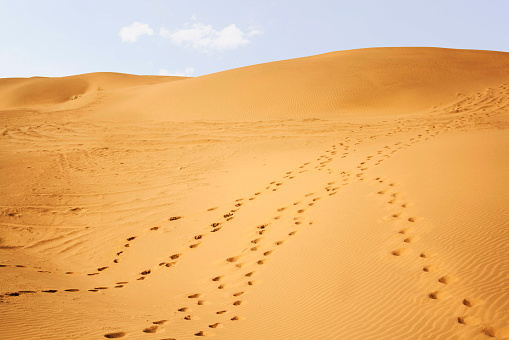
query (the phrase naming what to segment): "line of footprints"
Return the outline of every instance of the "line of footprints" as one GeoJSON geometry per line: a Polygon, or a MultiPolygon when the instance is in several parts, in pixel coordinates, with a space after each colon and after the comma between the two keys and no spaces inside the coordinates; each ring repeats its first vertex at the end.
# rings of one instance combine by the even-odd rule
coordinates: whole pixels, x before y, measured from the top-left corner
{"type": "MultiPolygon", "coordinates": [[[[396,183],[388,183],[387,188],[376,192],[377,195],[388,198],[386,204],[397,212],[389,215],[386,219],[388,221],[393,221],[404,218],[407,225],[397,231],[401,236],[403,245],[399,248],[395,249],[390,252],[395,257],[410,256],[414,253],[411,245],[420,240],[417,226],[423,217],[409,216],[403,213],[405,209],[413,205],[413,204],[402,199],[404,193],[396,191],[396,183]]],[[[428,298],[434,300],[442,300],[454,297],[447,291],[447,286],[456,282],[460,279],[453,275],[444,274],[437,279],[445,288],[427,293],[428,298]]],[[[424,260],[422,271],[429,273],[434,273],[442,271],[441,267],[434,265],[430,259],[438,256],[437,252],[431,252],[423,251],[417,255],[424,260]]],[[[470,326],[477,326],[482,323],[480,319],[467,313],[456,318],[459,324],[470,326]]],[[[488,326],[484,326],[481,331],[490,337],[508,336],[509,334],[506,329],[504,329],[488,326]]],[[[466,297],[461,299],[461,304],[469,308],[474,308],[485,303],[482,299],[471,297],[466,297]]],[[[373,180],[379,184],[384,184],[388,181],[380,177],[377,177],[373,180]]]]}
{"type": "MultiPolygon", "coordinates": [[[[306,209],[301,207],[306,204],[311,207],[321,199],[313,193],[307,193],[301,200],[287,206],[279,208],[272,217],[274,221],[279,220],[283,211],[288,211],[295,207],[295,214],[293,228],[280,238],[269,243],[264,236],[274,225],[270,222],[258,225],[253,228],[254,237],[240,254],[225,259],[226,263],[241,269],[249,263],[246,259],[252,259],[250,263],[260,267],[270,261],[270,256],[291,237],[295,235],[303,225],[303,217],[306,209]]],[[[187,249],[193,249],[199,246],[207,234],[220,231],[226,223],[234,218],[234,214],[245,204],[257,198],[263,193],[276,191],[283,186],[286,180],[291,180],[300,174],[314,169],[319,171],[326,169],[331,176],[336,169],[326,168],[334,159],[338,152],[338,147],[343,150],[339,158],[345,158],[349,156],[352,148],[364,141],[360,138],[354,143],[347,136],[344,141],[333,146],[322,155],[316,159],[316,166],[312,167],[315,162],[308,162],[304,163],[296,169],[288,172],[278,181],[273,181],[261,191],[246,199],[239,199],[234,202],[234,207],[224,214],[222,221],[211,223],[209,227],[204,233],[195,236],[188,242],[187,249]]],[[[381,164],[399,150],[410,147],[412,144],[437,136],[440,132],[434,126],[406,142],[400,141],[392,145],[387,145],[358,164],[356,171],[343,171],[324,186],[325,193],[331,196],[337,193],[338,189],[347,184],[354,178],[360,181],[366,180],[365,173],[370,167],[370,161],[376,166],[381,164]],[[343,183],[339,186],[333,186],[339,181],[343,183]]],[[[241,274],[246,289],[240,289],[231,293],[231,308],[239,306],[243,303],[242,296],[247,293],[248,288],[256,284],[255,277],[257,270],[249,270],[241,274]]],[[[215,313],[219,319],[209,325],[210,329],[221,328],[225,321],[237,321],[243,319],[239,315],[223,318],[231,311],[222,309],[215,313]]],[[[404,237],[403,242],[408,245],[419,240],[419,236],[414,233],[415,229],[410,226],[399,231],[404,237]]],[[[389,204],[403,208],[409,207],[409,203],[399,204],[398,192],[392,193],[387,189],[377,192],[381,195],[390,195],[389,204]]],[[[216,284],[218,289],[228,290],[228,275],[218,275],[211,278],[210,282],[216,284]]],[[[169,256],[169,261],[159,263],[156,268],[160,267],[164,268],[175,266],[179,258],[184,255],[185,250],[169,256]]],[[[198,293],[191,293],[187,297],[199,306],[205,304],[204,294],[198,293]]],[[[142,330],[146,333],[156,333],[161,325],[169,320],[157,320],[150,326],[142,330]]],[[[480,320],[470,316],[462,316],[457,319],[461,324],[472,325],[479,324],[480,320]]],[[[190,307],[184,306],[177,310],[184,320],[193,320],[190,307]]],[[[407,246],[392,251],[393,256],[403,256],[411,253],[411,249],[407,246]]],[[[448,297],[446,290],[428,293],[431,299],[443,299],[448,297]]],[[[463,304],[468,307],[475,307],[483,302],[477,299],[464,299],[463,304]]],[[[446,275],[438,280],[445,285],[453,283],[458,278],[446,275]]],[[[105,334],[105,338],[119,338],[125,336],[125,331],[105,334]]],[[[154,272],[153,268],[141,272],[137,280],[142,281],[150,274],[154,272]]],[[[498,330],[491,327],[485,327],[484,332],[489,335],[497,335],[498,330]]],[[[4,294],[4,296],[17,296],[36,291],[20,291],[4,294]]],[[[431,265],[425,265],[422,270],[429,273],[440,269],[431,265]]],[[[131,235],[123,247],[128,249],[137,237],[131,235]]],[[[87,275],[94,276],[109,268],[109,266],[104,266],[87,275]]],[[[112,261],[119,264],[121,256],[126,249],[122,249],[112,261]]],[[[201,330],[193,334],[197,336],[213,335],[208,331],[201,330]]],[[[433,253],[423,253],[419,256],[426,259],[437,255],[433,253]]],[[[122,288],[129,281],[121,281],[116,283],[115,288],[122,288]]],[[[373,135],[368,138],[375,139],[382,136],[390,136],[392,132],[378,135],[373,135]]],[[[408,223],[416,223],[420,219],[416,217],[408,217],[408,223]]],[[[106,289],[109,287],[95,287],[88,291],[95,292],[106,289]]],[[[168,220],[174,221],[183,217],[175,215],[168,220]]],[[[149,231],[157,231],[162,227],[151,227],[149,231]]],[[[58,291],[50,289],[40,292],[53,293],[58,291]]],[[[391,218],[398,218],[402,215],[396,212],[391,218]]],[[[77,292],[79,289],[66,289],[67,292],[77,292]]],[[[384,183],[384,179],[376,178],[377,182],[384,183]]],[[[399,128],[394,133],[406,131],[399,128]]],[[[409,127],[406,132],[417,130],[409,127]]],[[[207,210],[212,211],[218,209],[214,207],[207,210]]],[[[25,267],[20,264],[16,267],[25,267]]]]}

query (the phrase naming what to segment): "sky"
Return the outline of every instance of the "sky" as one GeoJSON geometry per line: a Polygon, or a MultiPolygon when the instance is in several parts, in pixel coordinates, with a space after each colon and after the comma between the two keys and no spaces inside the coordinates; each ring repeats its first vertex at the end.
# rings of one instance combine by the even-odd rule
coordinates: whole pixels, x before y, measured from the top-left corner
{"type": "Polygon", "coordinates": [[[95,72],[116,72],[145,75],[199,76],[245,66],[342,50],[376,47],[422,46],[490,50],[509,52],[509,1],[505,0],[331,0],[293,1],[245,0],[139,0],[89,0],[85,1],[59,0],[0,0],[0,78],[42,76],[56,77],[95,72]]]}

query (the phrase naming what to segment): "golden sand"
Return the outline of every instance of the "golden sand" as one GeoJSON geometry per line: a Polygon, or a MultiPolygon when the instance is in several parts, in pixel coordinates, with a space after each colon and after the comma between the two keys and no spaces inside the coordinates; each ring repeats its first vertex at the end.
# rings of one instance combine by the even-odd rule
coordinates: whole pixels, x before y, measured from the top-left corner
{"type": "Polygon", "coordinates": [[[164,77],[101,73],[56,78],[0,79],[0,339],[192,339],[208,336],[218,339],[480,339],[509,338],[509,53],[428,48],[380,48],[338,52],[247,67],[194,78],[164,77]]]}

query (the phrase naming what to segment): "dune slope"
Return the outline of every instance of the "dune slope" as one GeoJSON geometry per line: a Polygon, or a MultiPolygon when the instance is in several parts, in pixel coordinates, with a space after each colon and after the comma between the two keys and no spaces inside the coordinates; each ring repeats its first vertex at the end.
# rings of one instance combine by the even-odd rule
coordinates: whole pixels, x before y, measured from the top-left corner
{"type": "MultiPolygon", "coordinates": [[[[218,339],[474,339],[509,338],[509,86],[506,53],[431,49],[370,49],[335,53],[244,68],[197,78],[149,84],[152,78],[94,74],[57,79],[54,84],[75,79],[88,84],[80,98],[58,102],[54,94],[1,110],[0,130],[0,339],[196,339],[207,337],[218,339]]],[[[0,85],[19,94],[24,86],[36,80],[0,80],[0,85]]],[[[2,103],[15,103],[15,95],[2,97],[2,103]]]]}

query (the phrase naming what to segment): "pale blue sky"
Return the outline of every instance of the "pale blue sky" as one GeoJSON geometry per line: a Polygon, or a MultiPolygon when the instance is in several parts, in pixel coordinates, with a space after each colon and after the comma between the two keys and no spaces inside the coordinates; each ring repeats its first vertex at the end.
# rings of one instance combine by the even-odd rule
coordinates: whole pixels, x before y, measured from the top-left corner
{"type": "Polygon", "coordinates": [[[405,0],[292,1],[192,0],[97,1],[47,0],[0,0],[0,77],[61,76],[103,71],[143,74],[174,74],[197,76],[259,63],[294,58],[347,49],[388,46],[425,46],[509,51],[509,1],[505,0],[405,0]]]}

